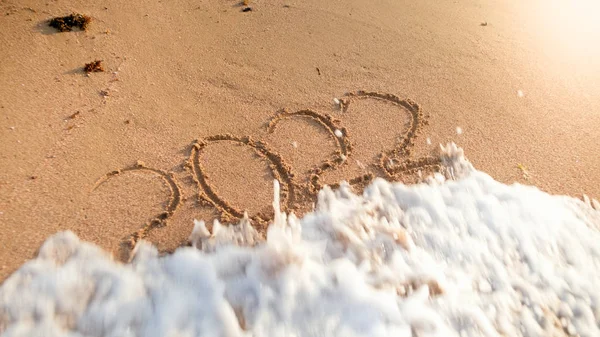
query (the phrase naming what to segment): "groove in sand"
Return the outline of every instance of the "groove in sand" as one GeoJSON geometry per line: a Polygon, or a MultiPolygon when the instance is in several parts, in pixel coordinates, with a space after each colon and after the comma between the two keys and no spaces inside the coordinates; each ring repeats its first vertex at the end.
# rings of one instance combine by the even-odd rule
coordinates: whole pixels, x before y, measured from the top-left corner
{"type": "MultiPolygon", "coordinates": [[[[218,210],[222,221],[227,222],[234,220],[239,220],[243,218],[244,213],[236,208],[223,198],[216,193],[214,188],[209,182],[204,169],[200,163],[200,155],[203,149],[213,143],[224,141],[234,142],[252,148],[259,157],[268,161],[270,170],[275,178],[281,182],[281,195],[282,205],[285,211],[291,211],[294,207],[296,196],[296,185],[293,180],[293,174],[290,167],[279,154],[270,150],[264,142],[253,140],[250,136],[239,137],[228,134],[221,134],[208,137],[194,142],[191,154],[187,166],[192,169],[194,179],[198,185],[200,197],[218,210]]],[[[250,218],[260,225],[265,226],[268,224],[269,218],[262,214],[256,214],[250,218]]]]}
{"type": "Polygon", "coordinates": [[[437,158],[431,157],[427,157],[416,159],[410,159],[411,149],[414,145],[414,140],[421,131],[422,127],[428,123],[419,105],[410,99],[402,99],[395,95],[386,93],[370,92],[361,90],[354,93],[346,93],[346,99],[341,100],[340,104],[343,112],[347,112],[353,100],[360,99],[373,99],[386,101],[408,112],[410,116],[408,129],[404,133],[400,135],[400,140],[394,148],[380,153],[378,167],[381,168],[389,180],[396,181],[400,180],[400,174],[413,173],[426,168],[437,170],[441,169],[441,161],[437,158]]]}
{"type": "Polygon", "coordinates": [[[132,249],[137,242],[147,236],[152,229],[164,226],[167,224],[167,220],[174,214],[181,202],[182,198],[182,192],[173,174],[157,169],[146,166],[143,162],[139,161],[133,166],[124,168],[109,172],[102,177],[97,181],[92,189],[92,192],[111,178],[126,172],[137,171],[145,171],[153,173],[159,176],[166,184],[170,191],[170,197],[167,203],[165,210],[154,217],[137,231],[128,236],[129,237],[123,242],[132,249]]]}
{"type": "Polygon", "coordinates": [[[289,112],[285,108],[276,114],[268,123],[267,130],[270,133],[274,132],[277,125],[283,119],[295,117],[303,117],[311,119],[323,127],[336,142],[337,146],[337,150],[332,154],[330,158],[312,168],[308,183],[308,189],[311,194],[316,194],[323,186],[320,182],[320,176],[325,172],[335,169],[346,162],[347,158],[351,155],[352,147],[347,131],[344,127],[340,127],[340,121],[335,119],[331,116],[326,114],[322,114],[309,109],[300,110],[293,112],[289,112]],[[341,137],[335,134],[337,132],[341,133],[341,137]]]}
{"type": "MultiPolygon", "coordinates": [[[[282,210],[288,213],[297,210],[307,202],[312,202],[318,191],[324,187],[320,177],[326,172],[334,170],[347,163],[352,154],[352,146],[347,129],[341,126],[341,122],[329,115],[306,109],[292,112],[282,108],[268,123],[266,131],[272,134],[280,121],[289,118],[309,118],[323,127],[336,142],[336,149],[329,158],[310,169],[307,184],[297,183],[291,166],[284,160],[280,154],[270,149],[265,142],[255,140],[248,136],[240,137],[229,134],[213,135],[193,142],[190,156],[185,165],[190,170],[197,185],[199,199],[218,210],[222,222],[230,223],[241,220],[244,216],[244,212],[219,195],[209,181],[205,170],[200,163],[201,151],[211,144],[219,142],[231,142],[250,147],[261,159],[266,160],[273,175],[281,183],[281,196],[282,210]]],[[[340,103],[343,112],[347,112],[353,101],[359,99],[373,99],[388,102],[409,113],[410,117],[407,130],[401,134],[400,139],[393,149],[380,152],[377,165],[390,181],[401,181],[403,176],[418,173],[421,177],[421,169],[440,172],[442,168],[441,159],[434,157],[410,158],[414,140],[427,122],[418,104],[408,99],[403,99],[391,94],[361,91],[346,94],[340,103]]],[[[173,215],[182,200],[181,190],[172,174],[146,166],[139,161],[136,165],[111,172],[99,179],[93,190],[111,178],[125,172],[139,170],[148,171],[159,175],[170,188],[171,196],[165,211],[156,216],[138,231],[130,235],[127,243],[131,248],[139,240],[145,237],[152,229],[166,224],[167,219],[173,215]]],[[[364,187],[375,178],[375,173],[370,172],[347,180],[350,185],[364,187]]],[[[260,213],[250,217],[263,233],[272,218],[260,213]]],[[[340,183],[329,185],[333,188],[338,188],[340,183]]]]}

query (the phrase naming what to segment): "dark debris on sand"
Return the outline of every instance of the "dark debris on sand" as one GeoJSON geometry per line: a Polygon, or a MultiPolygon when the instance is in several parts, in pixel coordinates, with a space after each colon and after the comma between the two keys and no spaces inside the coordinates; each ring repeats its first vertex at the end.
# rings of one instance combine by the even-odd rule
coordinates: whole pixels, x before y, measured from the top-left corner
{"type": "Polygon", "coordinates": [[[72,14],[67,16],[54,18],[49,21],[49,25],[54,28],[55,28],[61,32],[68,32],[73,30],[73,28],[78,28],[81,30],[86,30],[88,26],[92,19],[88,16],[80,14],[72,14]]]}
{"type": "Polygon", "coordinates": [[[96,60],[94,61],[86,64],[85,63],[84,70],[86,73],[97,72],[103,72],[104,70],[104,68],[101,60],[96,60]]]}

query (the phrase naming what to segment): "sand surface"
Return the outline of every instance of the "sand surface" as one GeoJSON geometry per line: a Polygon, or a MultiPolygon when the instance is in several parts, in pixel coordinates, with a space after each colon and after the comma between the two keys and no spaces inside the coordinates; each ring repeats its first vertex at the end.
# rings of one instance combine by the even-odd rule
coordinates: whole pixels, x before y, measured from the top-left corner
{"type": "MultiPolygon", "coordinates": [[[[165,225],[147,232],[146,239],[156,243],[161,251],[169,251],[186,242],[195,218],[212,219],[220,214],[211,204],[198,198],[197,174],[188,165],[195,140],[221,134],[252,137],[253,142],[264,141],[271,151],[285,160],[296,184],[306,183],[312,169],[331,157],[340,144],[326,127],[304,116],[281,119],[274,131],[267,128],[268,123],[282,107],[289,112],[305,109],[334,116],[354,147],[343,168],[322,173],[321,182],[330,183],[373,171],[378,153],[392,149],[410,124],[410,113],[401,107],[378,99],[353,100],[346,112],[334,106],[333,99],[361,89],[394,95],[418,103],[427,120],[412,148],[414,158],[430,156],[438,143],[457,142],[477,168],[504,182],[531,184],[551,193],[600,197],[600,43],[600,25],[594,17],[592,0],[570,5],[565,1],[473,1],[323,0],[251,1],[252,11],[243,13],[238,1],[65,1],[1,0],[0,5],[0,209],[0,280],[33,255],[44,238],[60,230],[71,229],[78,235],[118,254],[124,240],[166,209],[174,190],[159,173],[172,174],[184,197],[165,225]],[[47,25],[48,19],[75,11],[94,18],[87,32],[58,33],[47,25]],[[113,170],[134,166],[138,160],[160,173],[143,170],[124,172],[96,186],[97,181],[113,170]],[[107,71],[86,76],[81,67],[96,59],[102,60],[107,71]]],[[[250,215],[268,217],[273,177],[269,158],[257,156],[255,148],[233,142],[219,142],[203,148],[197,160],[216,194],[236,210],[248,209],[250,215]]],[[[310,209],[311,197],[302,192],[290,209],[310,209]]]]}

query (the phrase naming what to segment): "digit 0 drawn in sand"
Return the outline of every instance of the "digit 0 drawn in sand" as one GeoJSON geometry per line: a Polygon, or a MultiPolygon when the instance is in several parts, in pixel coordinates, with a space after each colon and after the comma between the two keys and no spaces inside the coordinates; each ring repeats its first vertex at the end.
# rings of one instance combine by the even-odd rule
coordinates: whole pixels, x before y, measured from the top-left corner
{"type": "Polygon", "coordinates": [[[435,157],[426,157],[415,159],[409,158],[411,154],[411,149],[414,145],[414,139],[417,137],[424,125],[428,123],[419,105],[410,99],[402,99],[392,94],[373,92],[361,91],[353,93],[346,93],[346,98],[340,101],[340,106],[343,112],[347,112],[353,101],[359,99],[373,99],[385,101],[397,106],[410,114],[408,129],[401,135],[398,143],[393,149],[380,153],[378,166],[383,170],[389,180],[399,181],[402,175],[418,173],[422,170],[435,171],[441,169],[441,162],[439,158],[435,157]]]}
{"type": "Polygon", "coordinates": [[[182,200],[182,192],[173,174],[155,168],[147,167],[143,162],[139,161],[133,166],[119,169],[106,174],[97,181],[92,189],[93,192],[104,183],[114,177],[123,173],[135,171],[146,171],[158,175],[161,179],[168,187],[170,191],[170,197],[167,203],[165,210],[154,217],[137,231],[129,235],[127,239],[123,243],[127,245],[129,248],[133,248],[137,242],[147,236],[150,231],[155,228],[164,226],[167,224],[167,220],[175,213],[182,200]]]}
{"type": "MultiPolygon", "coordinates": [[[[220,134],[197,140],[193,143],[192,152],[187,163],[186,167],[191,168],[195,182],[197,183],[200,198],[214,207],[218,210],[222,221],[226,222],[230,222],[244,218],[244,212],[236,208],[223,198],[218,195],[213,187],[209,182],[208,176],[200,163],[200,157],[202,150],[213,143],[226,141],[235,143],[250,147],[261,158],[268,161],[270,170],[273,175],[281,184],[281,197],[283,209],[288,212],[294,209],[296,197],[296,186],[293,180],[294,176],[289,165],[283,159],[279,154],[270,150],[264,142],[253,140],[250,136],[239,137],[228,134],[220,134]]],[[[270,218],[262,214],[257,214],[249,218],[262,226],[266,226],[270,218]]]]}

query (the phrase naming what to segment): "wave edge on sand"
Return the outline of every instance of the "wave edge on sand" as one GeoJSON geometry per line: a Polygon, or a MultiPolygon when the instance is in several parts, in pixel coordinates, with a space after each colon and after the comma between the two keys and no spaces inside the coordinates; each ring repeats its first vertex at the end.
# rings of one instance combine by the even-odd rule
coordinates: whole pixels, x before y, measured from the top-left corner
{"type": "Polygon", "coordinates": [[[136,247],[130,264],[116,263],[108,253],[68,232],[57,233],[44,243],[36,258],[26,263],[0,286],[0,332],[5,336],[435,336],[600,336],[600,297],[596,290],[600,283],[599,212],[585,202],[568,197],[549,195],[533,187],[516,184],[509,187],[474,169],[454,143],[442,148],[442,161],[449,179],[439,174],[418,185],[393,184],[377,178],[361,195],[355,195],[347,184],[334,191],[326,187],[321,191],[314,211],[300,218],[280,212],[277,181],[274,199],[275,217],[263,241],[246,217],[236,226],[224,226],[216,221],[210,232],[202,221],[196,221],[190,237],[192,247],[181,248],[171,255],[161,256],[150,243],[142,241],[136,247]]]}

